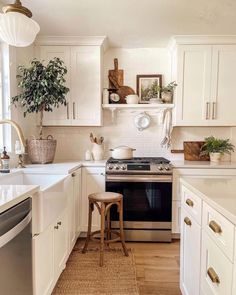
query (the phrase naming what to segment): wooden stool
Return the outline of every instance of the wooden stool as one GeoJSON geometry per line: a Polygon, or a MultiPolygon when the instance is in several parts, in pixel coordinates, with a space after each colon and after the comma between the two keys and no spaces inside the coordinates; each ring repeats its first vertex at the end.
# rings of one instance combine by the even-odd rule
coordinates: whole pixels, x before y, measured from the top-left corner
{"type": "Polygon", "coordinates": [[[97,234],[100,234],[100,266],[103,266],[104,254],[104,244],[110,245],[108,244],[117,241],[121,241],[125,257],[129,255],[125,244],[124,238],[123,223],[123,197],[121,194],[110,192],[104,192],[102,193],[98,193],[90,194],[88,198],[89,200],[88,231],[86,241],[82,253],[86,253],[88,245],[90,240],[96,241],[99,239],[92,237],[97,234]],[[110,209],[112,205],[117,205],[117,209],[119,213],[119,223],[120,231],[118,232],[110,229],[110,209]],[[94,209],[94,205],[96,206],[101,216],[101,230],[99,231],[91,232],[92,222],[92,213],[94,209]],[[117,237],[111,240],[111,233],[115,234],[117,237]],[[105,221],[107,221],[107,228],[105,227],[105,221]],[[105,232],[106,234],[106,241],[105,238],[105,232]]]}

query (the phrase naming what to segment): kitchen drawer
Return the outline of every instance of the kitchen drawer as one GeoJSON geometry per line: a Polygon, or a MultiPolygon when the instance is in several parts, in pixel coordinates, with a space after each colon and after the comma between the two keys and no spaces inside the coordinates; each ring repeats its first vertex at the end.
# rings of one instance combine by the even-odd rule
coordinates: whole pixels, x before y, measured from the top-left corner
{"type": "Polygon", "coordinates": [[[181,188],[182,196],[182,200],[181,200],[183,208],[197,221],[197,223],[201,225],[202,209],[202,202],[201,198],[200,198],[184,186],[182,184],[182,190],[181,188]]]}
{"type": "Polygon", "coordinates": [[[230,261],[224,254],[223,252],[214,242],[203,230],[202,233],[202,243],[201,266],[201,289],[203,294],[208,295],[231,295],[232,281],[233,265],[230,261]]]}
{"type": "Polygon", "coordinates": [[[212,208],[207,204],[203,201],[203,221],[202,219],[204,229],[207,233],[213,240],[222,250],[229,259],[233,262],[234,248],[234,226],[231,222],[218,212],[212,208]]]}

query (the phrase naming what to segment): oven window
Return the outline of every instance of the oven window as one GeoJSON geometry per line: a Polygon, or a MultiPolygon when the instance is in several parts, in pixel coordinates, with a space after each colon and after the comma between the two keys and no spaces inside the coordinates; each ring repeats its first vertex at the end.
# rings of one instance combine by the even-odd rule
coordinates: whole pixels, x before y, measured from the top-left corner
{"type": "MultiPolygon", "coordinates": [[[[125,182],[121,183],[115,182],[106,182],[106,191],[117,192],[122,194],[124,198],[123,205],[124,216],[123,217],[124,221],[150,221],[154,222],[161,221],[171,221],[172,194],[172,183],[143,183],[125,182]]],[[[111,220],[118,220],[118,215],[116,211],[116,206],[111,207],[111,220]]]]}

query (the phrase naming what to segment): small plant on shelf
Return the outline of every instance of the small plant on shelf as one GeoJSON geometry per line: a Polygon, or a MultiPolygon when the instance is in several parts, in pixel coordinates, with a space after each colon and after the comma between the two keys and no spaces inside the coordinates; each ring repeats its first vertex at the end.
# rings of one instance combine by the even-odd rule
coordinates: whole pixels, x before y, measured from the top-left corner
{"type": "Polygon", "coordinates": [[[172,103],[173,101],[173,97],[174,89],[178,86],[176,82],[174,81],[171,82],[167,85],[161,88],[161,97],[164,103],[172,103]]]}
{"type": "Polygon", "coordinates": [[[227,154],[232,154],[230,153],[234,151],[234,146],[230,141],[229,139],[220,139],[213,137],[215,136],[212,136],[205,138],[205,142],[201,149],[201,155],[210,155],[210,157],[211,161],[215,162],[219,162],[221,159],[222,155],[227,154]]]}

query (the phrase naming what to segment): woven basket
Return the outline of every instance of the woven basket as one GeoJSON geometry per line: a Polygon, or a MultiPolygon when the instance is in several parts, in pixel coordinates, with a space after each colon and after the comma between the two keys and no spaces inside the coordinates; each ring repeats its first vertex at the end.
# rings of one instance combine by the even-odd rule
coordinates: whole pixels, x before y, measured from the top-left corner
{"type": "Polygon", "coordinates": [[[34,138],[28,139],[28,153],[30,161],[34,164],[43,164],[52,163],[54,159],[56,150],[57,142],[50,134],[46,139],[36,139],[34,138]]]}

